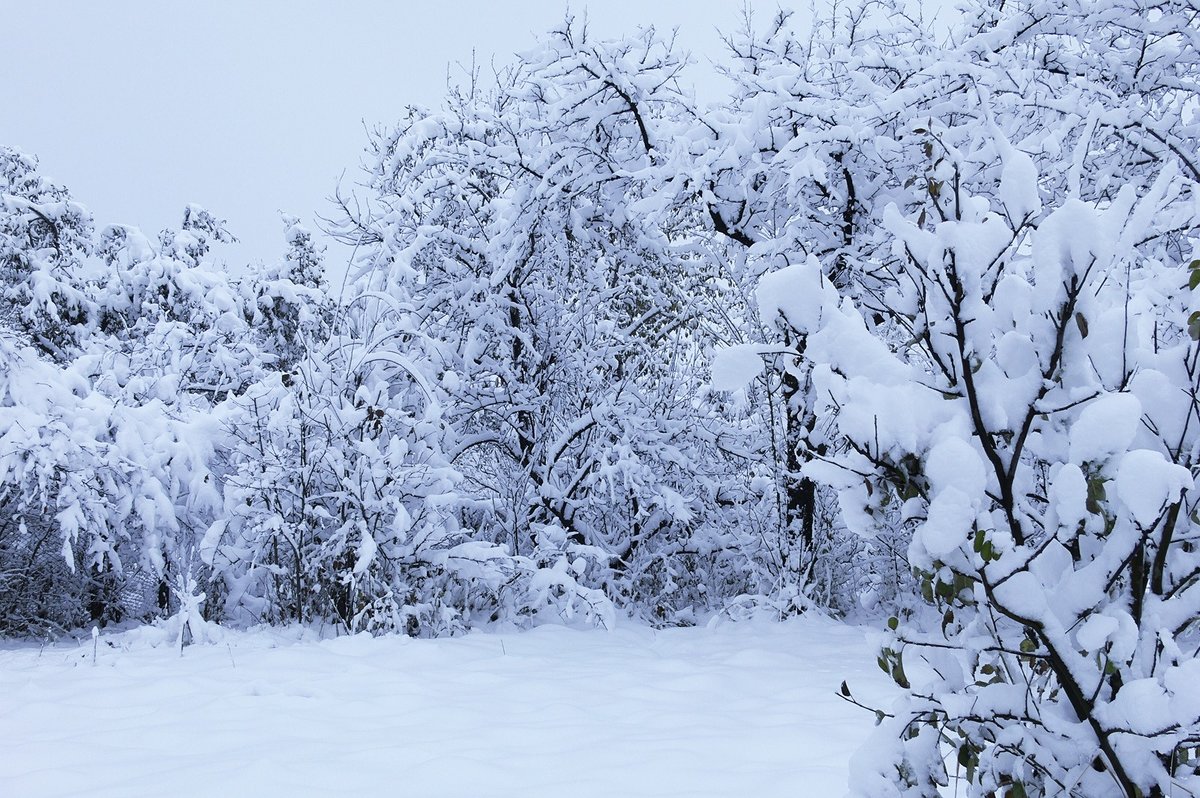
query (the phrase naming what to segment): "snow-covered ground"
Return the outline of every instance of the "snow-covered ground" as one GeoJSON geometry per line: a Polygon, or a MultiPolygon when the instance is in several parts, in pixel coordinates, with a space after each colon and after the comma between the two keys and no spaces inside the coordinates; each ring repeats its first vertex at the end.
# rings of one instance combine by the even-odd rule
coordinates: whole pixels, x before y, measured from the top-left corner
{"type": "Polygon", "coordinates": [[[611,633],[549,626],[518,634],[475,634],[441,641],[359,636],[321,640],[295,631],[226,632],[219,643],[190,646],[181,656],[156,629],[101,636],[95,665],[91,642],[0,649],[0,796],[224,796],[380,795],[417,796],[829,796],[845,792],[848,758],[873,725],[871,715],[840,700],[835,693],[844,677],[862,699],[883,700],[889,694],[863,631],[813,618],[779,624],[751,623],[655,631],[626,624],[611,633]]]}

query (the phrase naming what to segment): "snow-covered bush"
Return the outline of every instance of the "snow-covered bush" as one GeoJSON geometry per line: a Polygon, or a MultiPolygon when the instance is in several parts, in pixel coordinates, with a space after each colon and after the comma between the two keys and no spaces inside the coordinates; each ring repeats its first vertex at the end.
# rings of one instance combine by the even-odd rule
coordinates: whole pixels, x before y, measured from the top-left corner
{"type": "Polygon", "coordinates": [[[943,44],[902,38],[867,11],[851,11],[821,70],[801,76],[787,65],[809,55],[785,35],[757,49],[749,81],[791,101],[765,107],[808,110],[785,150],[805,153],[817,183],[854,192],[841,226],[867,248],[822,247],[829,225],[812,218],[799,226],[816,244],[808,258],[762,277],[757,296],[765,319],[779,313],[784,336],[753,351],[783,352],[774,370],[807,382],[813,417],[802,473],[838,492],[844,524],[872,539],[909,527],[915,532],[908,554],[924,604],[897,613],[879,663],[909,695],[885,720],[872,748],[857,766],[856,791],[872,795],[933,795],[955,775],[972,795],[1164,795],[1194,788],[1200,710],[1190,699],[1195,662],[1194,444],[1197,347],[1195,201],[1194,125],[1197,19],[1184,3],[1133,4],[1119,1],[1090,4],[1035,3],[982,8],[943,44]],[[832,164],[819,148],[832,137],[844,148],[832,164]]]}
{"type": "MultiPolygon", "coordinates": [[[[4,518],[4,567],[16,573],[7,587],[23,601],[49,605],[80,595],[92,616],[108,619],[122,614],[114,598],[119,593],[123,574],[142,569],[161,575],[193,520],[216,508],[217,491],[207,466],[212,453],[204,424],[185,423],[171,417],[159,401],[132,407],[103,394],[78,370],[45,361],[36,350],[5,339],[0,339],[0,492],[4,518]],[[36,584],[36,574],[50,571],[63,576],[52,584],[36,584]],[[46,554],[54,552],[66,570],[47,567],[46,554]]],[[[57,613],[44,619],[51,625],[70,626],[57,613]]]]}
{"type": "Polygon", "coordinates": [[[45,354],[59,360],[67,359],[75,352],[81,328],[88,321],[89,301],[81,290],[79,271],[82,259],[91,249],[92,220],[86,209],[72,200],[67,190],[50,182],[38,172],[36,159],[10,147],[0,147],[0,325],[12,332],[18,332],[45,354]]]}
{"type": "MultiPolygon", "coordinates": [[[[400,609],[411,602],[411,581],[427,578],[419,553],[442,550],[452,532],[446,525],[445,498],[456,478],[441,460],[437,444],[440,426],[417,382],[393,373],[388,379],[349,343],[335,339],[291,370],[256,384],[230,406],[226,423],[232,442],[226,465],[226,514],[206,536],[202,556],[228,582],[231,609],[240,604],[264,621],[334,619],[350,630],[387,625],[379,616],[390,600],[400,609]]],[[[410,626],[404,618],[394,618],[402,631],[410,626]]]]}
{"type": "MultiPolygon", "coordinates": [[[[938,613],[895,619],[880,663],[909,694],[878,735],[903,741],[883,747],[880,765],[865,765],[858,787],[866,794],[931,794],[947,780],[946,753],[972,793],[1169,795],[1175,785],[1193,790],[1197,781],[1191,753],[1200,741],[1200,707],[1192,702],[1197,561],[1187,528],[1197,500],[1193,486],[1197,332],[1191,316],[1196,303],[1169,232],[1194,226],[1193,184],[1168,160],[1141,199],[1129,185],[1102,203],[1066,198],[1043,210],[1036,168],[995,129],[989,137],[1001,172],[992,201],[969,194],[974,159],[946,146],[930,164],[929,205],[941,222],[888,209],[884,220],[896,240],[877,306],[842,298],[815,264],[793,267],[772,277],[791,299],[779,309],[803,335],[821,410],[831,421],[837,453],[805,471],[839,490],[846,522],[868,532],[888,501],[902,501],[902,516],[917,523],[910,555],[924,598],[938,613]],[[909,336],[905,344],[893,349],[870,320],[878,313],[909,336]]],[[[928,133],[933,148],[945,147],[937,126],[928,133]]]]}
{"type": "Polygon", "coordinates": [[[391,346],[389,335],[374,339],[370,331],[382,329],[373,315],[391,312],[391,304],[364,297],[342,312],[343,331],[309,352],[290,371],[273,374],[225,406],[230,445],[224,459],[226,513],[207,532],[200,554],[226,587],[226,613],[269,621],[330,621],[348,630],[432,635],[456,632],[484,622],[502,620],[521,623],[545,610],[610,620],[608,602],[577,584],[588,556],[547,530],[537,535],[539,549],[517,556],[462,524],[461,476],[444,454],[448,431],[435,395],[415,358],[391,346]]]}
{"type": "Polygon", "coordinates": [[[101,273],[89,285],[97,310],[99,330],[90,349],[95,377],[104,390],[136,402],[158,399],[171,407],[211,405],[237,393],[262,373],[264,361],[272,358],[250,334],[250,322],[254,319],[255,303],[224,268],[208,260],[210,243],[231,240],[222,223],[199,206],[188,206],[179,231],[163,231],[157,244],[151,242],[136,228],[114,225],[102,231],[97,249],[105,264],[101,273]]]}
{"type": "Polygon", "coordinates": [[[189,207],[180,232],[168,233],[154,246],[134,228],[110,227],[94,242],[89,213],[37,173],[35,160],[5,148],[0,153],[4,183],[0,241],[5,279],[5,331],[0,340],[0,471],[0,567],[7,573],[0,605],[0,625],[9,633],[64,629],[89,620],[117,620],[124,614],[169,609],[168,574],[182,563],[221,505],[219,481],[209,468],[220,442],[205,412],[260,373],[261,351],[248,341],[245,312],[231,278],[206,260],[209,241],[229,240],[221,223],[201,208],[189,207]],[[168,600],[156,606],[142,595],[145,581],[160,581],[168,600]]]}
{"type": "Polygon", "coordinates": [[[1187,365],[1199,352],[1186,322],[1194,300],[1177,283],[1188,272],[1136,249],[1150,235],[1149,220],[1174,217],[1172,199],[1181,188],[1167,174],[1139,204],[1129,189],[1104,211],[1071,199],[1043,216],[1026,157],[1010,152],[999,207],[961,192],[949,220],[927,230],[895,213],[891,225],[906,254],[887,299],[896,320],[914,331],[910,346],[893,355],[869,329],[859,308],[841,299],[812,266],[788,274],[804,301],[786,310],[805,331],[819,391],[842,447],[833,464],[812,464],[809,473],[839,488],[847,521],[868,527],[889,496],[918,527],[910,553],[925,599],[938,612],[895,621],[880,662],[912,696],[883,727],[906,741],[862,788],[891,795],[894,780],[922,794],[945,782],[944,747],[955,748],[959,772],[979,794],[1010,788],[1029,794],[1148,794],[1194,780],[1187,753],[1200,739],[1200,709],[1187,705],[1196,565],[1185,527],[1194,502],[1189,424],[1197,388],[1187,365]]]}

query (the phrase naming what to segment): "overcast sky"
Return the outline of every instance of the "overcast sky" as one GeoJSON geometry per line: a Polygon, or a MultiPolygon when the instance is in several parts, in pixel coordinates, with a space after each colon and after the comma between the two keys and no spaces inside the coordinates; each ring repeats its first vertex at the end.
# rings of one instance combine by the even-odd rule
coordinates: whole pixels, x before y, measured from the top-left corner
{"type": "MultiPolygon", "coordinates": [[[[42,1],[5,4],[0,96],[0,141],[39,155],[44,172],[63,184],[104,223],[136,224],[151,234],[178,223],[184,204],[195,201],[227,219],[242,244],[225,251],[227,261],[274,260],[283,252],[280,209],[310,220],[328,208],[326,201],[344,170],[351,181],[365,141],[364,126],[397,120],[406,104],[437,105],[445,90],[448,65],[496,57],[502,61],[534,44],[534,36],[561,21],[568,5],[560,0],[434,3],[382,2],[313,2],[306,0],[64,3],[42,1]]],[[[681,42],[702,60],[721,53],[717,30],[736,26],[742,4],[733,0],[602,0],[588,10],[593,33],[608,37],[644,24],[679,29],[681,42]]],[[[777,3],[754,3],[756,15],[770,16],[777,3]]]]}

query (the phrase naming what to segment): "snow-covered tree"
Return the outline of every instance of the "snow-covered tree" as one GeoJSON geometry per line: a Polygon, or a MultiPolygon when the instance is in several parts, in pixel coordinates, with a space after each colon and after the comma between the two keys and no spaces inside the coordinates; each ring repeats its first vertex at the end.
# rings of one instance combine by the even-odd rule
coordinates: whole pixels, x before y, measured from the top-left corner
{"type": "Polygon", "coordinates": [[[570,21],[502,75],[495,89],[457,92],[443,113],[413,112],[401,127],[376,139],[367,195],[342,224],[342,233],[361,246],[359,293],[391,296],[397,308],[390,334],[420,353],[449,424],[448,452],[463,475],[461,519],[489,543],[504,545],[514,555],[586,563],[589,582],[659,621],[710,608],[732,593],[769,593],[772,579],[756,554],[729,552],[732,506],[755,506],[760,500],[737,487],[745,482],[735,450],[747,448],[704,389],[704,351],[722,331],[722,296],[730,287],[698,183],[688,177],[696,161],[678,132],[693,124],[689,101],[675,81],[685,61],[651,30],[625,41],[596,42],[570,21]],[[545,540],[566,548],[549,553],[545,540]]]}
{"type": "Polygon", "coordinates": [[[318,347],[328,338],[334,313],[334,303],[329,295],[324,273],[324,247],[315,241],[312,233],[296,217],[284,215],[285,237],[288,248],[283,260],[274,266],[257,271],[244,287],[252,291],[250,324],[261,339],[260,348],[275,356],[274,368],[286,372],[301,360],[310,347],[318,347]]]}

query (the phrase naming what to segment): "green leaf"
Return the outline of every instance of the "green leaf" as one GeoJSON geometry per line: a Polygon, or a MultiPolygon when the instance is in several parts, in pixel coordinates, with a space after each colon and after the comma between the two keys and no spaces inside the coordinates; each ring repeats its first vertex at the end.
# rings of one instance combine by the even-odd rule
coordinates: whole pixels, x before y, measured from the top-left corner
{"type": "Polygon", "coordinates": [[[971,770],[978,761],[977,755],[972,745],[968,742],[964,742],[959,748],[957,758],[958,764],[964,768],[971,770]]]}
{"type": "Polygon", "coordinates": [[[1189,289],[1194,291],[1200,284],[1200,269],[1192,268],[1188,284],[1189,289]]]}
{"type": "Polygon", "coordinates": [[[956,572],[954,575],[954,580],[953,587],[955,595],[971,589],[974,583],[971,577],[965,574],[956,572]]]}
{"type": "Polygon", "coordinates": [[[897,630],[899,622],[897,616],[891,616],[887,621],[887,625],[889,629],[893,631],[897,630]]]}
{"type": "Polygon", "coordinates": [[[1091,513],[1099,515],[1103,513],[1103,505],[1107,497],[1103,478],[1099,476],[1095,476],[1088,480],[1087,484],[1088,490],[1086,504],[1086,509],[1091,513]]]}
{"type": "Polygon", "coordinates": [[[840,686],[840,691],[841,695],[847,698],[851,698],[851,693],[847,683],[844,679],[840,686]]]}
{"type": "Polygon", "coordinates": [[[1192,313],[1188,320],[1188,332],[1192,340],[1200,340],[1200,310],[1192,313]]]}

